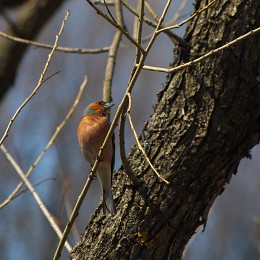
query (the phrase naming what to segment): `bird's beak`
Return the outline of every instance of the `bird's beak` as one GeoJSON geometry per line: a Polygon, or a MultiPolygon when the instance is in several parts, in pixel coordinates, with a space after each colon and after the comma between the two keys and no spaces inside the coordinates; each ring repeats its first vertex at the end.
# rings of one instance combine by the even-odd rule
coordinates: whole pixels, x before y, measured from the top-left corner
{"type": "Polygon", "coordinates": [[[103,106],[107,109],[109,109],[113,106],[115,105],[112,103],[107,103],[103,106]]]}

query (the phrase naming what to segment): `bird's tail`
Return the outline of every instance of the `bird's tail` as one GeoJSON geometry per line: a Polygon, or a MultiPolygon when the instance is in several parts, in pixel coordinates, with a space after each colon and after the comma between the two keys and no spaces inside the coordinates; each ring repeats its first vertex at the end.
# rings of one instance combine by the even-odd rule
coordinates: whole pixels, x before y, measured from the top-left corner
{"type": "Polygon", "coordinates": [[[108,192],[103,191],[103,212],[105,215],[112,214],[110,215],[114,215],[116,214],[116,210],[113,198],[112,191],[108,192]]]}

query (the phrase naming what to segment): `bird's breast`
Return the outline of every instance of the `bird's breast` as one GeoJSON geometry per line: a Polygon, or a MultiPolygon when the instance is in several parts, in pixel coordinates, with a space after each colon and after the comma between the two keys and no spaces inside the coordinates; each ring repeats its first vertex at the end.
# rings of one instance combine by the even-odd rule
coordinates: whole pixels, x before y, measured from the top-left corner
{"type": "MultiPolygon", "coordinates": [[[[108,131],[110,127],[110,125],[106,117],[95,118],[95,117],[86,116],[82,118],[82,119],[78,127],[78,138],[81,150],[86,160],[92,165],[94,164],[95,160],[100,148],[104,141],[108,131]]],[[[106,163],[111,163],[113,151],[112,150],[112,141],[110,141],[104,149],[102,159],[106,163]]]]}

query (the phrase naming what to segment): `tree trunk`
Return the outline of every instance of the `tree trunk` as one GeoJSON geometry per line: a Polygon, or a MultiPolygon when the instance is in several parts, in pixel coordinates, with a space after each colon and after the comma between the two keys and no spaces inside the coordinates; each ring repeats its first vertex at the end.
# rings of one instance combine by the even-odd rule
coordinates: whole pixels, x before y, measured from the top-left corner
{"type": "MultiPolygon", "coordinates": [[[[114,176],[113,182],[117,213],[114,217],[106,217],[102,215],[101,207],[96,211],[87,227],[80,243],[74,248],[73,259],[180,259],[186,244],[199,226],[206,223],[208,212],[215,200],[223,191],[225,186],[236,171],[240,160],[249,154],[251,148],[258,143],[260,131],[259,111],[260,71],[260,33],[201,62],[168,77],[168,81],[159,95],[158,103],[150,120],[144,127],[142,135],[142,143],[145,147],[149,157],[162,176],[171,182],[170,186],[159,180],[149,166],[141,152],[134,145],[128,159],[134,172],[145,184],[135,190],[122,168],[114,176]]],[[[187,30],[185,39],[191,46],[188,54],[177,48],[174,66],[192,60],[260,26],[260,2],[253,0],[218,1],[209,9],[193,19],[187,30]]],[[[209,1],[197,1],[195,8],[201,10],[209,1]]]]}

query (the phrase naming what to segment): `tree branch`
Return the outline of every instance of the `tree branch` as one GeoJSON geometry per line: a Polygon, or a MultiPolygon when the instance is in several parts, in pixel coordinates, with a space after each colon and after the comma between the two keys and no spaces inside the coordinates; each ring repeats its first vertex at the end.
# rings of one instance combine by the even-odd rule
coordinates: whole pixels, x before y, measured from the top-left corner
{"type": "Polygon", "coordinates": [[[127,112],[127,113],[131,127],[131,128],[133,132],[137,143],[139,148],[142,152],[146,160],[150,166],[159,178],[167,184],[170,184],[170,182],[168,181],[160,175],[156,169],[151,162],[147,154],[141,144],[139,140],[134,126],[133,123],[130,113],[132,101],[131,103],[131,97],[130,93],[128,93],[129,105],[127,112]]]}
{"type": "MultiPolygon", "coordinates": [[[[112,43],[109,50],[106,68],[105,72],[105,76],[103,82],[103,100],[106,102],[111,102],[112,100],[112,94],[111,96],[112,91],[111,88],[114,71],[115,66],[116,62],[116,58],[119,46],[122,36],[122,31],[120,30],[116,30],[112,43]]],[[[122,12],[121,3],[119,0],[115,0],[116,14],[118,24],[123,28],[124,28],[123,16],[122,12]]]]}
{"type": "MultiPolygon", "coordinates": [[[[82,95],[84,89],[85,89],[87,82],[87,77],[85,76],[84,80],[81,85],[79,89],[79,91],[75,100],[72,106],[65,117],[65,118],[59,125],[56,129],[54,133],[48,143],[44,149],[36,159],[32,165],[30,167],[25,176],[28,178],[45,154],[53,144],[60,132],[66,124],[67,122],[71,117],[75,109],[79,102],[82,95]]],[[[7,198],[4,202],[0,204],[0,209],[7,205],[10,201],[12,201],[17,193],[21,188],[24,182],[20,182],[14,190],[7,198]]]]}
{"type": "Polygon", "coordinates": [[[95,11],[104,18],[111,24],[116,28],[120,30],[126,37],[127,38],[129,39],[131,43],[141,50],[142,54],[143,53],[146,51],[141,47],[143,46],[141,46],[131,37],[127,31],[118,24],[116,23],[110,18],[105,14],[98,8],[89,0],[86,0],[95,11]]]}
{"type": "MultiPolygon", "coordinates": [[[[220,47],[215,49],[200,57],[191,61],[180,65],[170,69],[163,68],[159,67],[155,67],[146,65],[143,66],[143,69],[152,71],[168,73],[172,73],[188,67],[200,62],[211,56],[231,47],[231,46],[235,45],[248,38],[254,35],[255,34],[260,32],[260,27],[250,31],[247,33],[227,43],[220,47]]],[[[138,66],[138,65],[139,64],[135,65],[138,66]]]]}
{"type": "MultiPolygon", "coordinates": [[[[56,233],[59,238],[62,236],[62,232],[61,232],[52,215],[51,215],[46,207],[38,195],[29,181],[26,177],[19,165],[18,165],[10,154],[4,146],[5,145],[1,145],[0,148],[6,157],[6,158],[9,162],[12,165],[31,193],[39,207],[49,223],[56,233]]],[[[71,245],[66,240],[65,245],[65,246],[69,253],[72,249],[71,245]]]]}
{"type": "MultiPolygon", "coordinates": [[[[78,48],[60,47],[59,45],[56,49],[56,51],[58,51],[66,53],[85,54],[95,54],[104,53],[109,51],[109,47],[98,48],[92,49],[78,48]]],[[[53,49],[53,45],[46,44],[21,38],[10,35],[1,31],[0,32],[0,36],[9,40],[25,44],[30,45],[37,47],[48,49],[53,49]]]]}
{"type": "Polygon", "coordinates": [[[44,81],[44,77],[46,73],[50,63],[50,61],[54,53],[54,52],[58,46],[58,44],[59,38],[62,32],[66,21],[70,13],[67,11],[59,31],[57,35],[56,34],[56,39],[53,47],[49,55],[48,56],[47,61],[39,79],[38,83],[34,90],[32,92],[21,105],[16,111],[12,118],[11,119],[5,131],[5,132],[0,141],[0,146],[2,145],[4,141],[7,137],[12,125],[16,118],[24,107],[31,99],[37,92],[42,85],[44,81]]]}
{"type": "MultiPolygon", "coordinates": [[[[19,8],[15,17],[15,19],[8,24],[9,26],[7,30],[6,29],[6,34],[10,35],[14,35],[21,38],[30,39],[34,39],[49,18],[60,6],[65,0],[59,0],[55,1],[49,0],[39,0],[37,1],[28,1],[19,8]]],[[[6,92],[13,83],[14,82],[16,73],[21,60],[28,46],[21,43],[7,41],[4,39],[0,41],[1,48],[0,55],[1,64],[0,62],[0,98],[2,98],[6,92]]]]}

